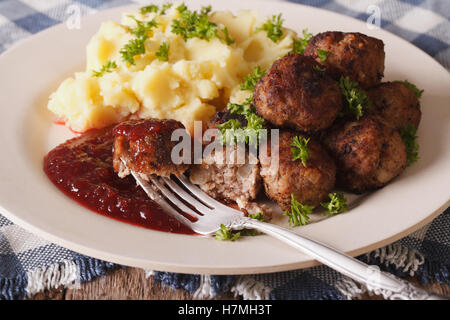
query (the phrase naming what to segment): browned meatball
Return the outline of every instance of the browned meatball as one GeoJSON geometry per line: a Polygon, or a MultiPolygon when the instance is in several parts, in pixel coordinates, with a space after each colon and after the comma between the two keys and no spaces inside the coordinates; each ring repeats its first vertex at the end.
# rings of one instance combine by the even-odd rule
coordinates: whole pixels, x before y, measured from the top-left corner
{"type": "Polygon", "coordinates": [[[289,209],[291,201],[291,194],[293,194],[297,200],[303,204],[314,206],[320,205],[320,202],[326,199],[328,194],[334,186],[335,182],[336,167],[333,160],[319,143],[311,138],[307,145],[309,156],[306,162],[306,166],[303,165],[301,160],[292,160],[293,156],[291,149],[293,138],[302,135],[297,132],[285,130],[280,130],[278,149],[267,147],[267,158],[262,151],[260,155],[261,169],[265,190],[268,197],[276,201],[283,210],[289,209]],[[269,160],[278,158],[278,167],[276,160],[271,162],[269,160]]]}
{"type": "Polygon", "coordinates": [[[406,166],[406,155],[405,146],[397,130],[386,124],[379,118],[372,116],[366,116],[357,121],[351,121],[343,123],[337,123],[325,134],[323,139],[324,145],[335,159],[337,168],[337,185],[354,192],[360,193],[384,186],[391,180],[402,172],[406,166]]]}
{"type": "Polygon", "coordinates": [[[287,127],[306,132],[315,132],[329,127],[333,122],[343,106],[342,95],[339,87],[334,80],[325,73],[319,70],[320,65],[310,57],[295,54],[286,56],[276,61],[264,77],[257,83],[254,93],[254,103],[256,110],[259,115],[275,125],[287,127]]]}
{"type": "Polygon", "coordinates": [[[329,32],[320,33],[313,37],[305,49],[305,55],[313,57],[318,62],[324,65],[329,73],[337,80],[342,76],[347,76],[352,80],[358,82],[362,88],[368,88],[377,84],[381,81],[384,73],[384,62],[385,58],[384,45],[383,41],[360,33],[346,33],[334,31],[327,31],[329,32]],[[324,50],[328,52],[328,56],[323,55],[321,60],[318,50],[324,50]],[[322,61],[323,57],[327,59],[322,61]]]}
{"type": "Polygon", "coordinates": [[[152,173],[160,176],[169,176],[173,174],[177,175],[181,174],[188,169],[189,164],[174,164],[171,158],[172,149],[179,141],[171,141],[172,133],[177,129],[185,130],[185,128],[179,121],[171,120],[145,119],[147,120],[131,120],[123,122],[118,125],[113,129],[114,137],[113,164],[115,170],[120,177],[124,177],[130,173],[130,169],[141,175],[147,181],[152,173]],[[123,158],[127,163],[126,167],[121,160],[123,158]]]}
{"type": "Polygon", "coordinates": [[[385,122],[397,129],[404,129],[408,124],[412,124],[417,129],[421,119],[421,112],[419,100],[413,90],[401,82],[385,82],[387,83],[382,83],[368,91],[368,94],[372,102],[372,108],[371,112],[377,114],[383,118],[385,122]]]}

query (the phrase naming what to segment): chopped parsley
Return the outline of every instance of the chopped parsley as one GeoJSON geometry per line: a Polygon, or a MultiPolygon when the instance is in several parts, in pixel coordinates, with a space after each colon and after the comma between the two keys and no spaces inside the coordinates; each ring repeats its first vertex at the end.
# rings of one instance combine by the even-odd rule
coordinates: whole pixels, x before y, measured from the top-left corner
{"type": "Polygon", "coordinates": [[[128,42],[120,51],[123,60],[131,64],[131,65],[135,65],[134,57],[137,55],[145,54],[146,49],[145,46],[145,39],[137,38],[139,39],[133,39],[128,42]]]}
{"type": "Polygon", "coordinates": [[[253,219],[255,219],[259,221],[264,221],[264,214],[260,212],[254,214],[250,214],[247,216],[253,219]]]}
{"type": "Polygon", "coordinates": [[[242,85],[241,83],[240,89],[243,90],[248,90],[253,92],[254,89],[259,80],[264,76],[266,72],[262,70],[261,70],[260,66],[255,66],[253,72],[246,76],[242,85]]]}
{"type": "Polygon", "coordinates": [[[155,19],[153,19],[150,21],[141,21],[132,16],[128,16],[131,18],[136,22],[136,26],[134,29],[130,29],[131,33],[133,33],[137,38],[146,39],[148,38],[148,34],[152,31],[153,28],[157,26],[157,23],[155,19]]]}
{"type": "Polygon", "coordinates": [[[292,226],[298,226],[307,225],[309,222],[309,217],[308,215],[313,212],[314,207],[306,205],[301,204],[300,202],[296,200],[294,194],[291,194],[291,210],[286,210],[284,214],[284,215],[288,216],[289,220],[289,225],[292,226]]]}
{"type": "Polygon", "coordinates": [[[148,13],[156,13],[160,15],[164,15],[168,9],[172,7],[172,5],[171,3],[167,3],[163,5],[162,4],[161,8],[158,6],[153,4],[140,8],[140,12],[143,16],[144,15],[148,13]]]}
{"type": "Polygon", "coordinates": [[[321,206],[325,208],[326,210],[325,214],[332,216],[343,212],[347,210],[347,201],[343,193],[329,193],[328,196],[331,200],[328,202],[321,203],[321,206]]]}
{"type": "Polygon", "coordinates": [[[304,54],[305,49],[311,40],[311,38],[314,36],[310,33],[309,33],[307,29],[303,29],[305,30],[302,30],[303,36],[303,38],[294,39],[293,44],[293,53],[304,54]]]}
{"type": "Polygon", "coordinates": [[[407,166],[409,166],[419,160],[418,149],[419,149],[419,145],[417,141],[417,137],[416,134],[417,130],[412,124],[408,124],[405,128],[400,131],[400,134],[403,141],[405,145],[407,156],[407,166]]]}
{"type": "Polygon", "coordinates": [[[262,31],[266,31],[267,35],[267,37],[276,43],[277,42],[281,39],[282,35],[283,35],[282,26],[284,20],[282,19],[282,15],[281,13],[277,15],[273,15],[270,19],[269,17],[266,22],[263,26],[256,29],[256,32],[262,31]]]}
{"type": "Polygon", "coordinates": [[[117,68],[117,65],[115,61],[107,61],[101,68],[99,71],[93,70],[92,75],[95,77],[101,77],[106,73],[112,72],[112,70],[117,68]]]}
{"type": "Polygon", "coordinates": [[[215,235],[215,239],[223,241],[228,241],[226,240],[233,241],[234,241],[242,236],[240,232],[234,233],[227,227],[223,224],[221,224],[220,227],[221,228],[217,231],[215,235]]]}
{"type": "Polygon", "coordinates": [[[309,153],[308,150],[307,145],[310,139],[311,138],[306,138],[299,136],[295,136],[292,140],[292,146],[291,150],[292,154],[292,160],[294,161],[300,159],[304,167],[305,166],[306,168],[306,162],[309,157],[309,153]]]}
{"type": "Polygon", "coordinates": [[[176,9],[180,15],[180,19],[174,19],[172,25],[172,32],[175,34],[180,35],[186,40],[192,38],[198,38],[203,39],[208,41],[215,37],[218,37],[218,27],[216,23],[209,21],[209,14],[211,10],[211,6],[203,7],[200,12],[195,11],[191,11],[187,8],[185,4],[183,3],[176,9]]]}
{"type": "Polygon", "coordinates": [[[312,68],[315,70],[322,72],[326,70],[326,68],[324,67],[318,66],[320,65],[316,65],[312,68]]]}
{"type": "Polygon", "coordinates": [[[403,80],[405,81],[394,81],[397,82],[402,83],[414,92],[418,99],[420,99],[421,98],[424,91],[422,88],[422,90],[417,88],[414,84],[411,83],[407,80],[403,80]]]}
{"type": "Polygon", "coordinates": [[[363,115],[365,110],[371,107],[371,102],[365,91],[359,89],[358,83],[351,80],[347,77],[341,77],[339,84],[342,94],[344,98],[344,108],[343,113],[353,115],[358,121],[363,115]]]}
{"type": "Polygon", "coordinates": [[[132,65],[135,65],[134,57],[137,55],[145,54],[146,49],[145,46],[145,42],[153,28],[157,26],[155,19],[146,22],[138,20],[134,17],[130,16],[136,23],[136,27],[129,31],[137,37],[135,39],[131,39],[120,51],[123,60],[127,62],[132,65]]]}
{"type": "Polygon", "coordinates": [[[235,119],[231,119],[224,123],[216,126],[219,130],[219,138],[223,144],[228,143],[233,145],[238,141],[244,141],[250,145],[257,146],[260,138],[260,130],[264,129],[265,120],[256,114],[256,110],[252,104],[253,100],[253,90],[259,80],[266,73],[258,66],[256,66],[253,72],[246,77],[240,88],[242,90],[252,91],[252,93],[242,104],[230,103],[226,106],[231,113],[236,114],[244,115],[247,121],[247,126],[243,126],[239,120],[235,119]]]}
{"type": "Polygon", "coordinates": [[[328,57],[330,53],[329,51],[320,49],[317,49],[317,53],[319,58],[321,62],[325,62],[328,57]]]}
{"type": "Polygon", "coordinates": [[[166,43],[168,42],[163,42],[160,46],[158,51],[155,54],[159,61],[167,61],[169,60],[169,56],[170,44],[166,43]]]}
{"type": "Polygon", "coordinates": [[[225,26],[222,30],[222,31],[224,35],[224,40],[227,45],[231,45],[232,44],[235,42],[234,40],[230,38],[228,28],[226,27],[225,26]]]}

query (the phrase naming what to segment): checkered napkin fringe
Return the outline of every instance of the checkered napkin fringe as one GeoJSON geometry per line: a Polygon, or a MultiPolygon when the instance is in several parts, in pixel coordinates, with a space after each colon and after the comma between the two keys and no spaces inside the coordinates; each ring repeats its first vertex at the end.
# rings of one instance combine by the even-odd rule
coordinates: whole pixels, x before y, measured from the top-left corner
{"type": "MultiPolygon", "coordinates": [[[[15,225],[0,215],[0,299],[22,299],[44,290],[62,286],[75,288],[81,283],[106,274],[110,270],[121,266],[82,255],[41,239],[15,225]]],[[[175,289],[182,288],[201,298],[213,297],[229,292],[247,299],[348,299],[357,298],[368,289],[324,266],[314,268],[269,274],[234,276],[193,275],[147,271],[148,276],[175,289]]],[[[381,27],[406,39],[432,56],[448,69],[450,68],[450,0],[362,0],[358,1],[344,0],[293,0],[295,2],[323,8],[351,16],[366,21],[370,14],[369,5],[377,5],[382,14],[381,27]]],[[[450,234],[450,209],[447,210],[427,226],[392,244],[359,257],[360,260],[402,277],[416,275],[424,282],[434,281],[450,284],[450,234]]],[[[0,0],[0,52],[4,51],[15,42],[68,19],[75,8],[82,14],[89,14],[104,9],[134,2],[149,3],[145,1],[117,0],[104,1],[98,0],[0,0]]]]}

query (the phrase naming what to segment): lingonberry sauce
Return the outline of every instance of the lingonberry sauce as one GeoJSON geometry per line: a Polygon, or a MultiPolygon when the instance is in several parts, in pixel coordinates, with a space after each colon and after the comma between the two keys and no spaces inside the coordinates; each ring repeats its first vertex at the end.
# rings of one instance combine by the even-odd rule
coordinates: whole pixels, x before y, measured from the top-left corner
{"type": "MultiPolygon", "coordinates": [[[[122,179],[117,176],[113,169],[112,159],[113,135],[113,126],[104,129],[91,131],[68,141],[51,150],[44,159],[44,171],[52,182],[65,194],[80,204],[102,215],[135,225],[150,229],[168,232],[188,234],[193,234],[194,232],[164,212],[160,206],[149,198],[141,188],[137,186],[135,180],[130,176],[122,179]]],[[[138,136],[139,132],[133,132],[138,136]]]]}

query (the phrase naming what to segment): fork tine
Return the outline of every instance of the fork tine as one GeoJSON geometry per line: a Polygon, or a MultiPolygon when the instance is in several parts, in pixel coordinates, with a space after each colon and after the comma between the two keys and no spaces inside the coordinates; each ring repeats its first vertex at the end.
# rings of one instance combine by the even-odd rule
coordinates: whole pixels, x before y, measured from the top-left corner
{"type": "Polygon", "coordinates": [[[187,190],[193,194],[200,200],[209,206],[210,206],[214,209],[221,208],[228,211],[234,211],[234,213],[243,214],[240,210],[237,210],[223,204],[208,195],[202,190],[198,187],[192,184],[184,175],[181,175],[177,177],[187,190]]]}
{"type": "Polygon", "coordinates": [[[164,186],[164,184],[159,181],[159,179],[152,175],[150,179],[155,186],[161,191],[163,195],[167,198],[177,207],[182,211],[192,216],[196,217],[201,216],[201,215],[193,210],[187,206],[180,200],[179,200],[175,194],[174,194],[164,186]]]}
{"type": "Polygon", "coordinates": [[[170,178],[162,177],[162,179],[170,189],[179,195],[182,199],[186,201],[190,204],[194,206],[197,210],[204,214],[207,214],[212,212],[211,208],[206,206],[205,204],[199,201],[190,194],[187,192],[176,183],[172,180],[170,178]]]}
{"type": "Polygon", "coordinates": [[[160,205],[163,210],[182,223],[193,229],[193,222],[188,219],[181,214],[175,209],[159,194],[144,180],[133,171],[130,172],[140,186],[146,193],[151,199],[160,205]]]}

